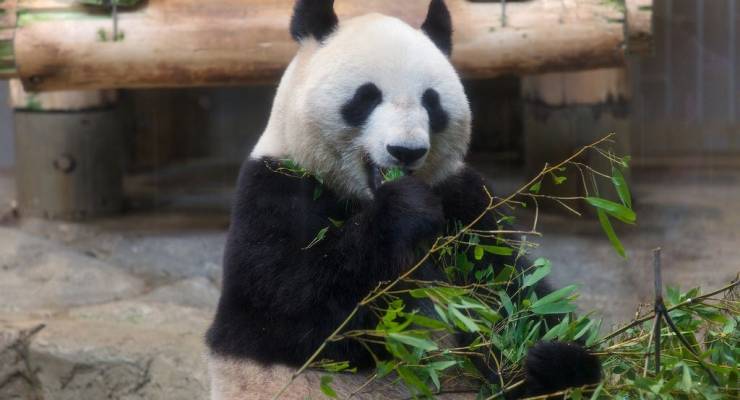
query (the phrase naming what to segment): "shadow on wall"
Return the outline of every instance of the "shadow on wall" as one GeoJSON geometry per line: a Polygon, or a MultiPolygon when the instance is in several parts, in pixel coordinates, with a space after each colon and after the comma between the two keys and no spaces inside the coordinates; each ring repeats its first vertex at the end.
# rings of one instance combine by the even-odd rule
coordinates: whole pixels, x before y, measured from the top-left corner
{"type": "Polygon", "coordinates": [[[7,82],[0,82],[0,168],[13,166],[14,162],[13,127],[12,113],[9,102],[9,91],[7,82]]]}

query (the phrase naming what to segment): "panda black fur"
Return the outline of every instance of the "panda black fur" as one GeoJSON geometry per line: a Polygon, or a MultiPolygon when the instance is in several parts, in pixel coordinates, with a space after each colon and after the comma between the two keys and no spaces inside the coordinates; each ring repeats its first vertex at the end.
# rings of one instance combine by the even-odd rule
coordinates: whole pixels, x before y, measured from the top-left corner
{"type": "MultiPolygon", "coordinates": [[[[224,259],[223,289],[215,318],[206,338],[213,358],[225,360],[253,360],[264,366],[277,365],[300,366],[379,282],[395,279],[414,264],[417,247],[431,242],[449,222],[470,222],[489,205],[483,177],[462,163],[470,137],[470,113],[461,83],[446,57],[451,51],[451,18],[443,0],[433,0],[421,32],[393,18],[373,14],[338,23],[331,0],[298,0],[291,24],[291,33],[303,44],[280,84],[267,130],[241,169],[224,259]],[[325,179],[317,198],[318,180],[298,177],[281,171],[282,159],[291,159],[325,179]],[[413,174],[382,186],[377,181],[377,169],[402,164],[413,174]],[[330,220],[345,221],[340,227],[331,226],[324,239],[308,247],[319,231],[327,227],[330,220]]],[[[598,361],[577,344],[539,343],[529,352],[526,362],[526,384],[515,396],[547,393],[568,387],[598,382],[601,373],[598,361]]],[[[371,355],[360,344],[347,340],[328,344],[321,358],[348,360],[362,369],[373,366],[371,355]]],[[[370,329],[378,323],[371,312],[361,309],[345,329],[370,329]]],[[[493,216],[488,215],[475,228],[489,231],[498,228],[493,216]]],[[[223,390],[213,387],[214,399],[226,398],[223,390]]],[[[513,260],[497,259],[493,265],[515,264],[513,260]]],[[[214,386],[223,384],[224,377],[213,377],[214,386]]],[[[544,284],[537,290],[547,292],[544,284]]]]}

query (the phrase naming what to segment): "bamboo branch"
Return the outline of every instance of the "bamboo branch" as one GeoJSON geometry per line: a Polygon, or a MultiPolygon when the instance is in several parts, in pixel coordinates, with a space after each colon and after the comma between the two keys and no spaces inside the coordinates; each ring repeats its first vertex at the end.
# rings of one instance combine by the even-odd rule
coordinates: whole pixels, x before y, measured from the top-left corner
{"type": "MultiPolygon", "coordinates": [[[[666,308],[666,312],[669,313],[674,310],[697,302],[698,301],[706,300],[717,295],[731,290],[740,285],[740,280],[736,280],[721,288],[706,294],[685,301],[668,308],[666,308]]],[[[635,320],[621,328],[604,337],[598,342],[593,345],[595,346],[605,342],[625,332],[630,329],[654,318],[656,313],[651,313],[641,318],[635,320]]]]}
{"type": "Polygon", "coordinates": [[[288,381],[271,399],[275,400],[282,396],[289,387],[310,365],[314,363],[320,354],[329,342],[333,341],[356,314],[361,306],[366,306],[380,297],[388,293],[400,283],[408,278],[425,263],[430,257],[441,249],[457,241],[460,237],[468,232],[490,212],[507,203],[528,190],[532,185],[546,176],[573,161],[590,149],[596,149],[601,144],[610,140],[616,133],[612,133],[591,144],[583,147],[571,156],[552,167],[546,165],[542,171],[529,181],[507,197],[497,202],[484,186],[484,190],[488,193],[489,203],[484,211],[471,222],[460,229],[455,235],[445,238],[439,238],[428,252],[411,268],[395,280],[386,284],[382,282],[371,292],[353,309],[349,315],[329,337],[325,339],[319,347],[297,371],[293,373],[288,381]]]}

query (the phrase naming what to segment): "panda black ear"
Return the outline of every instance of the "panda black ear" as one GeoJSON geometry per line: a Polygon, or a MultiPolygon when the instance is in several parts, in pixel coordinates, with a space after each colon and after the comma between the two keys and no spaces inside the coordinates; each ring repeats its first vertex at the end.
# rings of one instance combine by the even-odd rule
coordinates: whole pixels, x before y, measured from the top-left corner
{"type": "Polygon", "coordinates": [[[330,34],[336,27],[338,23],[338,19],[333,9],[334,0],[297,0],[295,4],[290,28],[291,34],[296,41],[302,40],[311,36],[320,41],[330,34]]]}
{"type": "Polygon", "coordinates": [[[451,16],[444,0],[432,0],[428,10],[428,14],[421,28],[424,33],[432,39],[439,49],[449,56],[452,54],[452,23],[451,16]]]}

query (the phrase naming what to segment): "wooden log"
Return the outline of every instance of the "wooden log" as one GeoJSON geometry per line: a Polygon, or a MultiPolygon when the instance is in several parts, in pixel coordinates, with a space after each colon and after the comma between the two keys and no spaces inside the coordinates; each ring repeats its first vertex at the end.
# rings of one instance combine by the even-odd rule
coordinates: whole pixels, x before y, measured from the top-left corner
{"type": "Polygon", "coordinates": [[[16,187],[18,195],[18,204],[21,215],[56,219],[75,220],[115,213],[121,209],[123,204],[123,163],[124,149],[122,133],[115,108],[116,91],[63,91],[48,93],[30,93],[25,91],[19,80],[10,80],[11,103],[15,111],[16,175],[16,187]]]}
{"type": "MultiPolygon", "coordinates": [[[[288,26],[293,0],[224,0],[209,2],[198,0],[151,0],[131,9],[119,10],[117,22],[120,37],[113,39],[113,21],[108,10],[85,6],[74,0],[18,0],[18,27],[15,33],[15,57],[19,76],[30,91],[43,90],[196,86],[272,82],[278,78],[296,50],[296,45],[288,35],[288,26]]],[[[505,74],[524,74],[625,65],[624,49],[629,46],[624,9],[603,0],[534,0],[526,2],[508,3],[504,19],[500,3],[447,0],[455,22],[455,49],[453,61],[464,77],[471,78],[488,78],[505,74]]],[[[417,27],[424,19],[429,0],[378,0],[370,3],[357,0],[338,0],[336,6],[340,19],[375,11],[398,17],[417,27]]]]}

